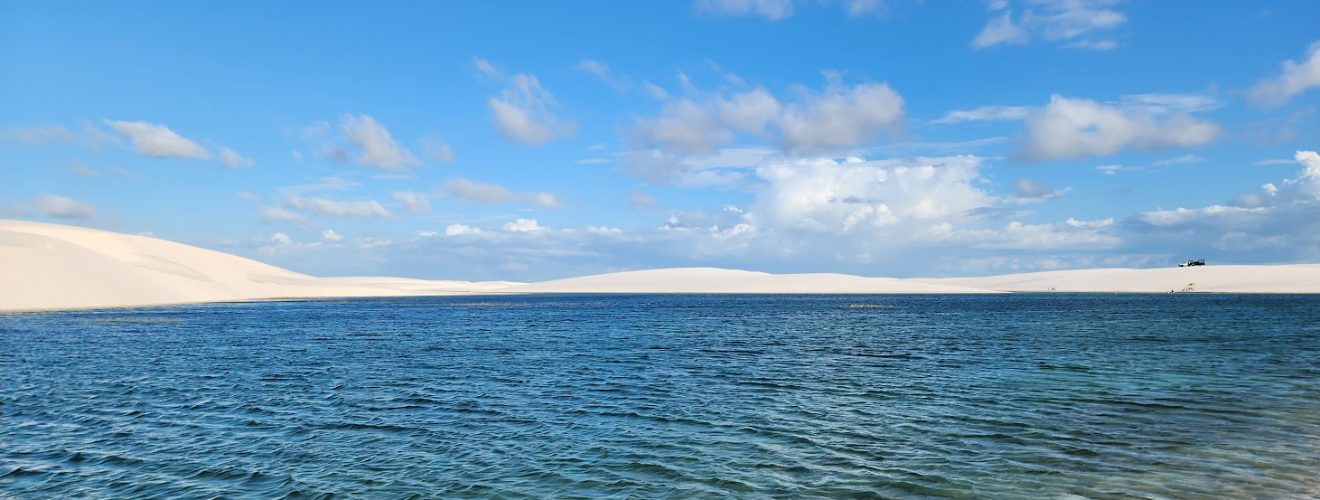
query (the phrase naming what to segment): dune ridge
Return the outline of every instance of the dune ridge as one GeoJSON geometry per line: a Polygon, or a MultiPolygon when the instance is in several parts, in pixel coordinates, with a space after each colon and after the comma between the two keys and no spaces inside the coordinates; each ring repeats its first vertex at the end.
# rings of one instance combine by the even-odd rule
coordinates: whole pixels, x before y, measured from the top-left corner
{"type": "Polygon", "coordinates": [[[1188,291],[1251,293],[1320,293],[1320,264],[1261,266],[1210,266],[1190,268],[1071,270],[970,278],[880,278],[828,273],[781,274],[714,268],[682,268],[629,271],[530,283],[499,281],[479,282],[382,277],[314,277],[242,257],[155,238],[66,225],[0,219],[0,312],[125,307],[252,300],[480,294],[584,293],[673,293],[752,294],[760,293],[953,294],[1062,291],[1079,292],[1151,292],[1188,291]]]}

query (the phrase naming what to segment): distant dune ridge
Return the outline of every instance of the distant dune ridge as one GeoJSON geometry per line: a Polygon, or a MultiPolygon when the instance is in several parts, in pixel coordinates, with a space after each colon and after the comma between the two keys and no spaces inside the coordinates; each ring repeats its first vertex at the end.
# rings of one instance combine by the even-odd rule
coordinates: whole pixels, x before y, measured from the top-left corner
{"type": "Polygon", "coordinates": [[[72,226],[0,219],[0,311],[58,310],[272,299],[526,293],[856,293],[860,294],[1041,292],[1048,291],[1107,292],[1157,292],[1182,291],[1265,293],[1320,293],[1320,264],[1265,266],[1211,266],[1188,268],[1072,270],[971,278],[892,279],[822,273],[782,275],[748,271],[708,268],[661,269],[623,272],[532,283],[446,281],[383,277],[348,277],[322,278],[301,274],[241,257],[159,239],[72,226]]]}

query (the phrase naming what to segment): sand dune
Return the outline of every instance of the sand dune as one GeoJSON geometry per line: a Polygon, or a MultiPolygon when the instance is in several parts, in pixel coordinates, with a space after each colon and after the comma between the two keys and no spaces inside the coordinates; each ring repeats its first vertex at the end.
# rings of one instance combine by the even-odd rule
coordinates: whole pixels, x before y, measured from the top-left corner
{"type": "Polygon", "coordinates": [[[925,283],[953,285],[1012,292],[1155,292],[1186,291],[1236,293],[1320,293],[1320,264],[1294,264],[1290,265],[1213,265],[1182,268],[1175,267],[1146,269],[1091,269],[1028,273],[970,278],[913,279],[925,283]]]}
{"type": "Polygon", "coordinates": [[[936,284],[889,278],[872,278],[830,273],[780,274],[713,268],[673,268],[623,272],[579,277],[508,287],[503,291],[519,293],[728,293],[745,294],[768,293],[858,293],[863,294],[906,293],[994,293],[993,291],[950,284],[936,284]]]}
{"type": "Polygon", "coordinates": [[[0,311],[96,308],[264,299],[458,294],[510,286],[509,282],[480,283],[414,280],[395,278],[319,278],[294,272],[241,257],[158,239],[55,224],[5,220],[0,221],[0,311]]]}
{"type": "Polygon", "coordinates": [[[1261,293],[1320,293],[1320,264],[1265,266],[1210,266],[1189,268],[1073,270],[972,278],[893,279],[822,273],[779,275],[759,272],[709,268],[660,269],[614,273],[525,284],[505,281],[477,282],[380,277],[313,277],[237,256],[153,238],[72,226],[0,219],[0,311],[58,310],[272,299],[526,293],[965,293],[1072,291],[1077,292],[1155,292],[1182,291],[1261,293]]]}

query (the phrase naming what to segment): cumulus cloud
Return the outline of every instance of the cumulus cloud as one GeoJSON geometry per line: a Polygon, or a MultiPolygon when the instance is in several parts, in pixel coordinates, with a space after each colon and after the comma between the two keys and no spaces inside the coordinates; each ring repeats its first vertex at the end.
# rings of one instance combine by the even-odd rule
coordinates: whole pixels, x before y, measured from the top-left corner
{"type": "Polygon", "coordinates": [[[559,200],[552,192],[516,192],[498,184],[476,182],[460,177],[456,177],[447,181],[438,191],[442,195],[469,201],[492,204],[493,203],[520,202],[530,203],[543,208],[557,208],[561,206],[559,200]]]}
{"type": "Polygon", "coordinates": [[[204,148],[188,138],[182,136],[165,126],[144,122],[137,122],[106,120],[103,122],[114,131],[130,141],[135,151],[146,156],[163,158],[167,157],[201,159],[210,157],[210,153],[204,148]]]}
{"type": "Polygon", "coordinates": [[[328,242],[341,242],[344,238],[343,236],[330,229],[325,229],[321,234],[322,239],[328,242]]]}
{"type": "Polygon", "coordinates": [[[406,212],[414,214],[420,214],[428,212],[430,208],[429,196],[424,193],[408,191],[397,191],[392,193],[393,198],[406,212]]]}
{"type": "Polygon", "coordinates": [[[1281,71],[1279,75],[1271,78],[1261,80],[1250,89],[1247,95],[1248,100],[1255,104],[1265,106],[1276,106],[1282,104],[1296,95],[1312,88],[1320,87],[1320,42],[1315,42],[1309,46],[1306,53],[1300,61],[1288,60],[1281,63],[1281,71]]]}
{"type": "Polygon", "coordinates": [[[45,216],[63,219],[86,220],[91,218],[95,212],[95,207],[91,204],[61,195],[46,194],[37,198],[33,205],[36,210],[45,216]]]}
{"type": "Polygon", "coordinates": [[[1320,243],[1320,155],[1313,151],[1298,151],[1293,159],[1302,167],[1294,177],[1263,185],[1255,191],[1244,193],[1231,200],[1197,208],[1160,209],[1144,212],[1134,217],[1132,222],[1135,230],[1147,235],[1152,245],[1174,246],[1239,256],[1250,253],[1260,260],[1316,259],[1315,249],[1320,243]]]}
{"type": "MultiPolygon", "coordinates": [[[[507,278],[550,277],[630,268],[678,265],[710,265],[785,271],[832,271],[906,275],[925,273],[951,261],[962,270],[976,259],[1009,255],[1020,268],[1072,266],[1090,256],[1112,252],[1122,244],[1121,229],[1112,219],[1024,220],[1031,215],[1014,209],[1017,203],[1011,193],[997,194],[991,191],[995,185],[981,174],[983,159],[969,155],[882,160],[778,157],[767,157],[746,172],[756,180],[749,187],[751,199],[715,210],[670,212],[660,227],[619,227],[593,223],[576,228],[548,228],[534,218],[513,219],[482,228],[460,223],[383,247],[357,263],[397,261],[401,267],[439,274],[507,278]],[[996,217],[984,216],[988,209],[1000,212],[996,217]]],[[[357,274],[378,271],[357,269],[357,274]]]]}
{"type": "Polygon", "coordinates": [[[827,85],[818,92],[799,87],[791,100],[784,101],[760,87],[730,92],[716,92],[668,100],[657,116],[638,118],[627,136],[629,149],[619,156],[624,171],[658,183],[688,185],[725,185],[738,183],[746,177],[745,170],[774,151],[761,148],[734,148],[728,147],[740,139],[769,141],[777,144],[779,154],[835,152],[874,141],[882,131],[899,132],[903,118],[903,99],[885,83],[842,84],[837,74],[827,73],[827,85]]]}
{"type": "Polygon", "coordinates": [[[277,232],[272,234],[270,239],[277,245],[291,245],[293,242],[292,238],[285,233],[281,232],[277,232]]]}
{"type": "Polygon", "coordinates": [[[874,138],[881,130],[896,130],[900,126],[903,115],[904,100],[886,84],[862,84],[852,87],[845,87],[832,82],[822,93],[809,95],[801,102],[791,104],[786,107],[780,121],[784,142],[792,150],[821,151],[853,146],[874,138]]]}
{"type": "Polygon", "coordinates": [[[318,197],[305,197],[291,194],[286,200],[286,204],[295,210],[308,212],[327,217],[350,218],[389,218],[392,214],[378,202],[370,200],[356,201],[341,201],[318,197]]]}
{"type": "Polygon", "coordinates": [[[1118,27],[1128,20],[1124,14],[1112,8],[1118,0],[1030,0],[1021,3],[1016,20],[1009,2],[992,2],[990,6],[991,16],[987,23],[971,42],[972,48],[981,49],[1003,44],[1025,44],[1035,35],[1049,41],[1065,42],[1068,47],[1098,50],[1109,50],[1117,46],[1113,40],[1090,38],[1095,34],[1118,27]]]}
{"type": "Polygon", "coordinates": [[[1134,104],[1107,104],[1085,99],[1054,95],[1046,106],[1032,113],[1025,122],[1026,134],[1022,142],[1020,153],[1026,158],[1036,160],[1056,160],[1115,154],[1126,149],[1149,150],[1203,145],[1215,139],[1221,131],[1217,125],[1191,115],[1197,109],[1169,108],[1169,100],[1163,100],[1158,106],[1145,102],[1134,104]]]}
{"type": "Polygon", "coordinates": [[[421,164],[416,156],[397,142],[385,127],[370,116],[363,114],[345,114],[340,117],[340,132],[356,151],[353,162],[390,171],[403,169],[421,164]]]}
{"type": "Polygon", "coordinates": [[[444,234],[447,236],[460,236],[464,235],[477,234],[482,232],[481,229],[472,227],[465,224],[451,224],[445,228],[444,234]]]}
{"type": "Polygon", "coordinates": [[[901,227],[904,238],[911,236],[915,227],[923,229],[935,224],[961,221],[969,210],[997,203],[994,198],[973,183],[979,178],[980,158],[966,156],[908,161],[839,162],[824,158],[774,162],[757,167],[756,175],[768,184],[759,192],[750,213],[755,222],[777,228],[836,234],[858,232],[874,236],[901,227]]]}
{"type": "Polygon", "coordinates": [[[539,146],[558,138],[568,137],[576,133],[576,124],[558,117],[553,111],[561,106],[550,92],[544,89],[536,76],[520,73],[507,78],[486,60],[476,59],[475,65],[482,74],[505,81],[506,87],[499,95],[490,97],[487,102],[497,129],[506,138],[529,145],[539,146]]]}
{"type": "Polygon", "coordinates": [[[547,228],[540,226],[536,219],[519,218],[502,226],[502,229],[509,232],[520,233],[526,233],[542,231],[546,230],[547,228]]]}

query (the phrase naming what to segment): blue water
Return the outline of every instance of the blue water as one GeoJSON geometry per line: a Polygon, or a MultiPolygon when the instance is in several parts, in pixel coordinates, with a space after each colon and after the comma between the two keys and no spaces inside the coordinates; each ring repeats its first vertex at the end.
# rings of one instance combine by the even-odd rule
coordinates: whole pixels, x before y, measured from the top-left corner
{"type": "Polygon", "coordinates": [[[404,496],[683,496],[1053,498],[1074,495],[1097,498],[1315,497],[1320,490],[1320,296],[1042,294],[991,296],[567,296],[425,298],[228,304],[67,313],[0,315],[0,493],[23,497],[404,496]]]}

